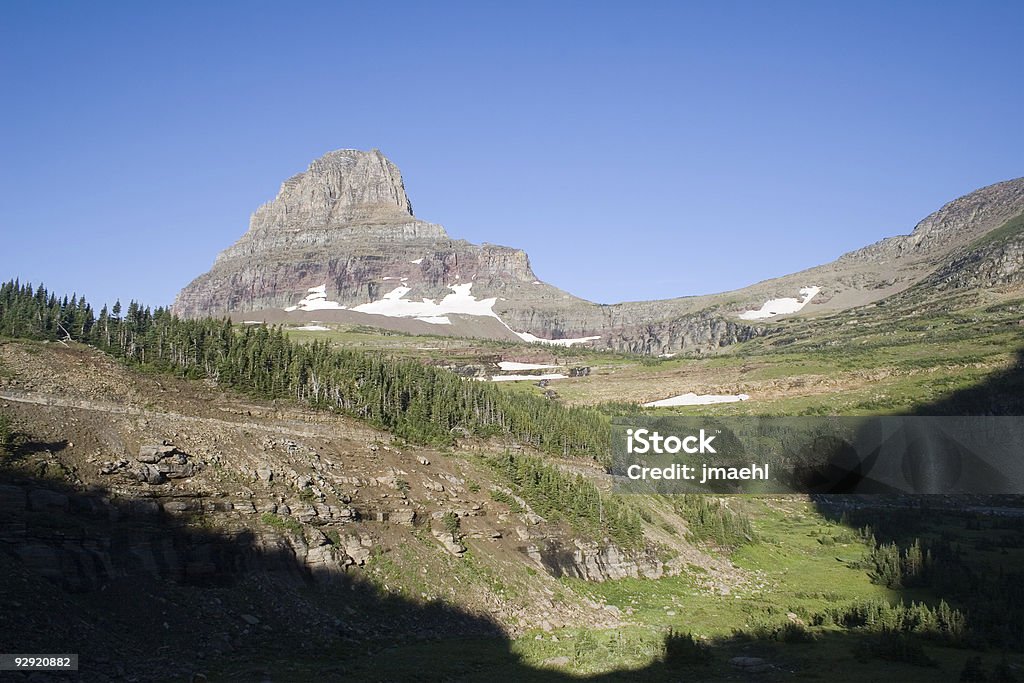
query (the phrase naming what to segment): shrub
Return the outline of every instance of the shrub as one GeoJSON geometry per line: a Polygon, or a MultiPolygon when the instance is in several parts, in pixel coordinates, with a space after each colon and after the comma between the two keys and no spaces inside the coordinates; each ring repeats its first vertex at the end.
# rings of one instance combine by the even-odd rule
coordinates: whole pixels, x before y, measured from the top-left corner
{"type": "Polygon", "coordinates": [[[813,643],[816,639],[815,634],[808,629],[802,624],[790,622],[783,625],[776,634],[776,637],[779,641],[790,644],[803,643],[813,643]]]}
{"type": "Polygon", "coordinates": [[[460,518],[454,511],[448,511],[443,515],[442,520],[443,525],[446,531],[451,534],[453,540],[457,540],[460,536],[460,518]]]}
{"type": "Polygon", "coordinates": [[[710,647],[689,633],[676,632],[673,628],[664,637],[664,653],[663,660],[666,667],[675,669],[696,666],[704,666],[710,664],[713,660],[713,654],[710,647]]]}

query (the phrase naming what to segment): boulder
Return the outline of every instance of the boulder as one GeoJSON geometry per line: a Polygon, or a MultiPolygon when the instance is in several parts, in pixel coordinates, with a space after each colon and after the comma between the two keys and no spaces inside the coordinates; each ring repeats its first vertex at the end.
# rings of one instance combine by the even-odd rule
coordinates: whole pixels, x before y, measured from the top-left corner
{"type": "Polygon", "coordinates": [[[154,466],[167,478],[170,479],[178,479],[191,477],[197,472],[199,468],[196,464],[189,463],[186,458],[183,463],[181,460],[167,461],[154,466]]]}
{"type": "Polygon", "coordinates": [[[140,446],[138,455],[136,459],[140,462],[148,464],[154,464],[167,457],[177,452],[177,450],[173,445],[163,444],[145,444],[140,446]]]}
{"type": "Polygon", "coordinates": [[[414,524],[416,516],[415,510],[410,509],[394,510],[389,515],[389,520],[397,524],[411,526],[414,524]]]}
{"type": "Polygon", "coordinates": [[[457,557],[462,557],[467,550],[466,546],[454,538],[452,534],[446,530],[432,530],[433,535],[449,553],[457,557]]]}
{"type": "Polygon", "coordinates": [[[364,535],[359,537],[352,535],[345,535],[341,540],[341,544],[344,551],[357,565],[363,566],[370,557],[372,542],[369,537],[364,535]]]}
{"type": "Polygon", "coordinates": [[[160,470],[158,466],[154,464],[144,464],[135,472],[137,480],[153,485],[157,485],[165,483],[166,479],[164,475],[160,470]]]}
{"type": "Polygon", "coordinates": [[[315,578],[322,581],[339,577],[344,574],[346,565],[349,564],[349,558],[330,545],[320,545],[309,549],[306,554],[305,563],[315,578]]]}

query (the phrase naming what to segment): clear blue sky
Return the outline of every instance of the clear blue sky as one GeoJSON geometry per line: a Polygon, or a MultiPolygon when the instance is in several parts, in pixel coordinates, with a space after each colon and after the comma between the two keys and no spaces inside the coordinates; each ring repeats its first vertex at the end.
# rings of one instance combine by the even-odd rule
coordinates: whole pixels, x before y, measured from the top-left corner
{"type": "Polygon", "coordinates": [[[454,237],[524,247],[539,277],[581,296],[603,302],[678,296],[730,289],[828,261],[845,251],[912,228],[918,220],[950,199],[986,184],[1024,175],[1024,3],[1014,2],[568,2],[460,3],[62,2],[5,0],[0,6],[0,203],[0,279],[16,276],[102,301],[135,297],[151,305],[164,304],[246,230],[250,212],[273,197],[282,181],[331,148],[380,148],[401,167],[417,216],[444,224],[454,237]]]}

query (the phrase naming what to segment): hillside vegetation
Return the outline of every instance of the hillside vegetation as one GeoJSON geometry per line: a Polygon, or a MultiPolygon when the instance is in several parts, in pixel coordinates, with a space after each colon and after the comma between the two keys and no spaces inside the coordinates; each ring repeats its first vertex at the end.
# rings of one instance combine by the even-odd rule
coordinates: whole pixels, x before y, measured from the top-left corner
{"type": "Polygon", "coordinates": [[[123,359],[190,378],[209,378],[224,386],[265,398],[289,398],[356,416],[417,444],[451,444],[458,432],[484,437],[504,434],[547,453],[604,460],[609,448],[607,424],[597,412],[583,408],[568,408],[542,398],[464,380],[456,374],[408,360],[330,347],[327,343],[302,344],[289,340],[281,328],[235,326],[228,320],[181,320],[162,307],[152,311],[132,301],[123,315],[119,302],[109,312],[105,306],[97,316],[83,296],[59,299],[41,286],[35,288],[12,281],[0,286],[0,335],[38,339],[71,339],[87,343],[123,359]]]}

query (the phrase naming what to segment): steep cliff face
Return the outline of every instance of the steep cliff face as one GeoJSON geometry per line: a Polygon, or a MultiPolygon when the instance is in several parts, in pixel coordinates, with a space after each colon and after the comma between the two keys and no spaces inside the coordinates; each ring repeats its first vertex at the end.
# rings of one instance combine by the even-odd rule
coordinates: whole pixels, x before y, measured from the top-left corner
{"type": "Polygon", "coordinates": [[[926,279],[926,283],[938,289],[988,289],[1024,286],[1024,213],[1011,219],[998,229],[976,241],[967,247],[957,251],[931,275],[926,279]]]}
{"type": "Polygon", "coordinates": [[[943,268],[942,286],[981,287],[1000,281],[1016,282],[1017,252],[983,255],[972,252],[979,239],[1024,211],[1024,178],[995,184],[954,200],[920,222],[910,234],[892,237],[842,256],[834,262],[723,294],[598,306],[537,280],[524,251],[492,244],[476,245],[449,237],[442,226],[416,219],[397,167],[378,151],[338,150],[314,161],[307,170],[285,181],[275,199],[256,210],[246,234],[218,256],[212,268],[181,290],[173,308],[180,316],[219,316],[280,322],[307,320],[314,311],[318,320],[364,324],[407,331],[508,339],[582,341],[595,347],[649,354],[712,350],[758,336],[778,316],[840,310],[875,302],[913,287],[943,268]],[[991,272],[960,273],[983,260],[991,272]]]}

